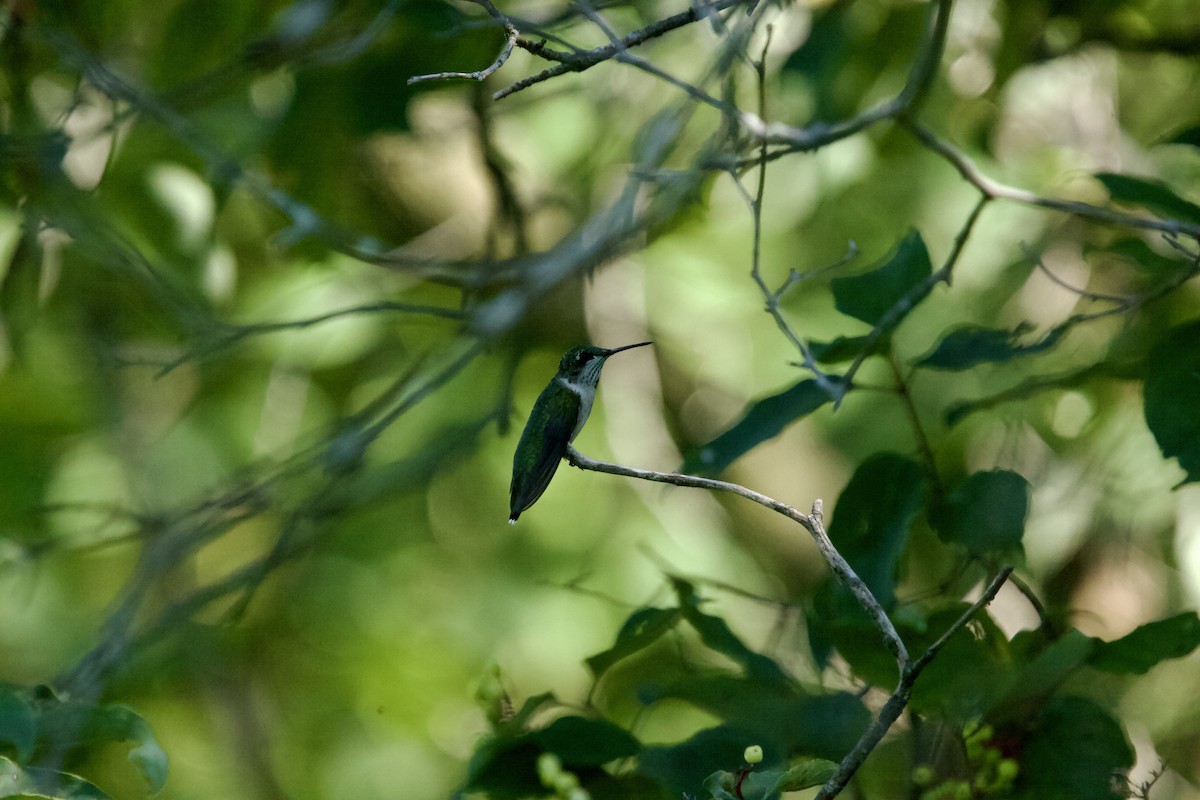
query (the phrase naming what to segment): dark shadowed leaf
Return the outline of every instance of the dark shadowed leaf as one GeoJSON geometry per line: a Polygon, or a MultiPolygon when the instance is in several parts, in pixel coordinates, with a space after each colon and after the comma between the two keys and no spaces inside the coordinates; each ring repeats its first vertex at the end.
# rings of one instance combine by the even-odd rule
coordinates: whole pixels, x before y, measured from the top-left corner
{"type": "Polygon", "coordinates": [[[1019,341],[1032,327],[1026,322],[1011,330],[991,329],[975,326],[964,326],[951,331],[942,338],[930,353],[919,362],[920,366],[948,370],[964,370],[983,363],[1002,363],[1017,357],[1041,352],[1055,345],[1065,330],[1057,327],[1037,341],[1023,344],[1019,341]]]}
{"type": "Polygon", "coordinates": [[[864,348],[870,345],[870,354],[874,354],[883,350],[888,340],[886,336],[876,337],[872,343],[870,335],[849,337],[838,337],[829,342],[821,342],[813,341],[809,343],[810,351],[818,362],[828,364],[849,361],[857,357],[864,348]]]}
{"type": "Polygon", "coordinates": [[[682,611],[678,609],[643,608],[636,611],[626,620],[613,646],[607,650],[587,658],[586,663],[595,678],[599,678],[615,663],[649,646],[665,633],[673,628],[682,618],[682,611]]]}
{"type": "Polygon", "coordinates": [[[1200,323],[1194,322],[1177,328],[1152,350],[1148,358],[1146,378],[1144,384],[1144,415],[1147,423],[1165,458],[1176,458],[1187,474],[1186,482],[1200,481],[1200,401],[1200,323]]]}
{"type": "Polygon", "coordinates": [[[1143,207],[1161,217],[1178,219],[1200,224],[1200,206],[1179,197],[1168,185],[1156,180],[1109,173],[1100,173],[1095,176],[1105,187],[1114,201],[1143,207]]]}
{"type": "Polygon", "coordinates": [[[943,541],[964,546],[972,555],[1019,553],[1029,507],[1030,484],[1020,475],[1011,471],[998,470],[974,473],[953,488],[935,510],[931,521],[943,541]]]}
{"type": "Polygon", "coordinates": [[[678,597],[682,613],[689,623],[699,634],[706,646],[729,657],[745,668],[748,678],[768,684],[788,684],[785,672],[771,659],[750,649],[735,635],[722,618],[703,613],[699,607],[701,600],[694,592],[693,586],[687,581],[674,579],[673,584],[678,597]]]}
{"type": "Polygon", "coordinates": [[[1161,141],[1162,144],[1182,144],[1189,145],[1193,147],[1200,148],[1200,126],[1194,125],[1181,129],[1176,133],[1161,141]]]}
{"type": "MultiPolygon", "coordinates": [[[[1035,713],[1074,672],[1084,665],[1096,646],[1096,640],[1072,629],[1050,643],[1026,654],[1027,662],[1018,665],[1004,687],[1004,692],[994,695],[995,703],[990,713],[999,718],[1016,718],[1035,713]]],[[[1020,644],[1014,644],[1014,650],[1020,650],[1020,644]]]]}
{"type": "Polygon", "coordinates": [[[778,394],[764,398],[753,403],[742,418],[731,428],[710,442],[698,448],[686,458],[683,467],[684,472],[712,475],[719,474],[732,462],[761,443],[776,436],[791,423],[812,413],[830,400],[829,395],[815,379],[806,379],[778,394]]]}
{"type": "Polygon", "coordinates": [[[837,309],[847,315],[874,326],[891,312],[895,315],[888,328],[893,327],[924,295],[908,295],[930,275],[932,268],[926,247],[919,233],[914,230],[909,232],[885,263],[873,270],[860,275],[835,278],[831,283],[837,309]]]}
{"type": "Polygon", "coordinates": [[[1116,641],[1099,643],[1089,663],[1093,666],[1104,671],[1119,674],[1143,674],[1162,661],[1186,656],[1200,646],[1200,619],[1195,612],[1187,612],[1143,625],[1116,641]]]}
{"type": "Polygon", "coordinates": [[[873,456],[860,465],[838,499],[828,531],[833,543],[867,585],[880,603],[887,607],[891,604],[899,559],[907,544],[911,525],[922,505],[925,486],[924,472],[921,465],[910,459],[891,453],[873,456]]]}
{"type": "Polygon", "coordinates": [[[1025,744],[1022,753],[1018,797],[1040,800],[1118,800],[1126,796],[1123,776],[1133,764],[1134,753],[1122,728],[1106,711],[1090,700],[1066,695],[1049,700],[1036,729],[1025,744]]]}
{"type": "Polygon", "coordinates": [[[615,759],[636,755],[640,747],[638,741],[625,730],[606,720],[570,716],[557,719],[544,728],[526,731],[509,723],[477,746],[468,766],[465,789],[469,791],[486,791],[491,797],[508,798],[524,797],[539,793],[542,789],[536,771],[537,758],[542,753],[555,753],[568,771],[590,770],[615,759]]]}
{"type": "Polygon", "coordinates": [[[640,746],[637,740],[623,729],[604,719],[592,719],[576,716],[568,716],[556,720],[546,727],[528,734],[528,740],[537,745],[542,752],[556,753],[565,764],[579,766],[598,766],[613,760],[636,755],[640,746]]]}
{"type": "Polygon", "coordinates": [[[741,763],[745,748],[752,744],[764,744],[752,732],[732,726],[723,725],[701,731],[685,741],[674,745],[643,748],[638,760],[638,772],[654,778],[667,787],[674,797],[700,797],[702,785],[714,771],[712,767],[726,765],[732,768],[741,763]]]}

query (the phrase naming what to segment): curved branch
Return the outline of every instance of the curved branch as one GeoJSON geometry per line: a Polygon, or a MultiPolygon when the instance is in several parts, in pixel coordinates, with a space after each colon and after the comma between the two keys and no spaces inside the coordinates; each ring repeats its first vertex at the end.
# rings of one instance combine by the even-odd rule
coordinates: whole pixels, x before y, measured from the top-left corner
{"type": "Polygon", "coordinates": [[[568,445],[566,456],[568,463],[582,469],[679,486],[729,492],[781,514],[798,523],[809,532],[834,573],[855,595],[863,607],[872,617],[889,647],[897,657],[899,668],[898,684],[879,713],[816,796],[818,800],[827,800],[839,794],[899,717],[907,705],[917,678],[956,632],[962,629],[979,611],[989,604],[1012,573],[1013,567],[1003,567],[993,578],[983,593],[940,637],[915,659],[910,658],[892,623],[867,587],[832,544],[824,529],[821,499],[815,500],[811,514],[805,514],[782,502],[734,483],[684,474],[644,470],[591,459],[568,445]]]}
{"type": "Polygon", "coordinates": [[[569,446],[566,455],[568,463],[581,469],[686,487],[708,489],[731,493],[776,512],[798,523],[808,531],[833,572],[851,591],[876,624],[889,648],[896,657],[902,673],[910,660],[906,648],[892,623],[870,590],[828,538],[823,522],[822,500],[815,500],[810,514],[805,514],[787,504],[734,483],[680,473],[670,473],[639,469],[591,459],[569,446]]]}

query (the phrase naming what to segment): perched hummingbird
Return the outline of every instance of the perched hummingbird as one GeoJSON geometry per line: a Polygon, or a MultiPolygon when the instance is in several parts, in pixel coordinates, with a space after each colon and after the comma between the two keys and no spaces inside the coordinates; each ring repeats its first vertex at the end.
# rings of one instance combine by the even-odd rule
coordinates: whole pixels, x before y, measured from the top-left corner
{"type": "Polygon", "coordinates": [[[510,524],[515,524],[520,514],[532,505],[546,489],[569,445],[580,432],[592,409],[602,367],[609,357],[625,350],[652,344],[651,341],[611,349],[589,346],[577,346],[568,351],[561,359],[557,373],[537,399],[515,451],[510,489],[510,524]]]}

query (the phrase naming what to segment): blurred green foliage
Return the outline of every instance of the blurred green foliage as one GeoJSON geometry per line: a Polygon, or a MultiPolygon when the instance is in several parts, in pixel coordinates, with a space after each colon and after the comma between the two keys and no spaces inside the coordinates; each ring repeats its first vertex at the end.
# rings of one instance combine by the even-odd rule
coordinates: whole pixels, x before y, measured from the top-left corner
{"type": "Polygon", "coordinates": [[[1200,10],[1189,0],[949,2],[498,4],[383,0],[18,2],[0,12],[0,775],[5,797],[423,797],[774,798],[828,782],[890,697],[908,709],[854,776],[854,797],[1198,797],[1200,638],[1200,337],[1196,275],[1200,270],[1200,10]],[[930,652],[910,690],[880,630],[794,522],[733,496],[565,468],[516,528],[505,525],[511,453],[524,418],[564,350],[587,339],[608,347],[653,338],[655,347],[609,367],[579,449],[636,467],[717,475],[805,510],[823,497],[832,541],[881,603],[914,659],[930,652]],[[962,617],[1002,565],[1018,568],[993,605],[962,617]],[[515,34],[513,54],[482,82],[410,77],[488,69],[515,34]],[[493,94],[558,65],[564,73],[497,100],[493,94]]]}

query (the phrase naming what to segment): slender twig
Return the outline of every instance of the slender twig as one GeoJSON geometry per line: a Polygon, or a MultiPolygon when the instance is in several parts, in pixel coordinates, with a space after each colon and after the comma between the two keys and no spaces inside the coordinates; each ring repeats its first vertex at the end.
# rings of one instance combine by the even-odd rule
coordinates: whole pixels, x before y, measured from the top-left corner
{"type": "Polygon", "coordinates": [[[164,376],[183,364],[200,356],[209,356],[217,352],[231,347],[250,337],[289,330],[301,330],[347,316],[384,312],[395,312],[422,315],[453,320],[463,320],[462,312],[444,307],[385,301],[381,301],[329,312],[312,317],[296,320],[247,324],[227,327],[225,332],[199,353],[189,351],[162,366],[157,373],[158,378],[164,376]]]}
{"type": "Polygon", "coordinates": [[[1047,609],[1031,586],[1024,580],[1014,573],[1010,579],[1014,587],[1023,595],[1033,608],[1039,619],[1039,629],[1050,638],[1058,634],[1057,626],[1052,619],[1047,609]]]}
{"type": "Polygon", "coordinates": [[[1094,292],[1074,285],[1059,276],[1046,266],[1039,254],[1026,244],[1022,243],[1021,248],[1027,259],[1031,260],[1039,270],[1053,283],[1069,292],[1082,298],[1090,300],[1115,303],[1119,305],[1125,305],[1130,299],[1126,296],[1116,295],[1094,292]]]}
{"type": "Polygon", "coordinates": [[[413,85],[418,83],[438,80],[461,79],[476,81],[482,81],[501,68],[510,56],[520,36],[519,31],[509,22],[505,20],[504,25],[506,37],[501,51],[493,61],[485,68],[471,72],[442,72],[419,75],[408,78],[407,85],[413,85]]]}
{"type": "Polygon", "coordinates": [[[1083,202],[1042,197],[1030,191],[1003,184],[983,174],[968,156],[911,118],[901,120],[919,142],[951,164],[963,178],[974,186],[984,195],[992,199],[1000,199],[1044,208],[1098,221],[1136,228],[1160,231],[1172,235],[1182,234],[1195,238],[1200,238],[1200,224],[1176,219],[1163,219],[1131,215],[1083,202]]]}
{"type": "MultiPolygon", "coordinates": [[[[544,45],[518,40],[517,45],[522,46],[533,54],[558,62],[554,66],[534,75],[524,78],[493,94],[494,99],[499,100],[537,84],[569,72],[582,72],[598,64],[613,58],[623,51],[635,47],[669,32],[704,19],[706,15],[693,6],[685,11],[663,19],[625,35],[615,42],[589,50],[571,54],[555,51],[549,55],[544,45]]],[[[719,0],[707,7],[706,11],[720,10],[744,4],[746,0],[719,0]]]]}

